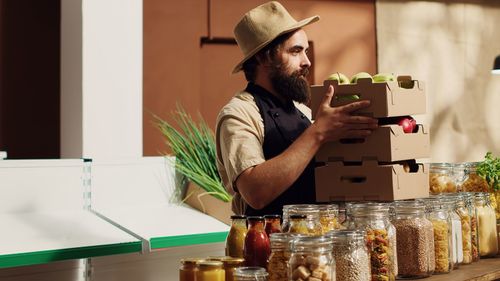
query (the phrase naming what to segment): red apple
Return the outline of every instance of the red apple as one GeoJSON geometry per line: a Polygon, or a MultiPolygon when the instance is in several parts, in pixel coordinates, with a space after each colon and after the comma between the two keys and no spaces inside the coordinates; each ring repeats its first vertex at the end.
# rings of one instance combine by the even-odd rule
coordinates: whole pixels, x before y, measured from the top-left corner
{"type": "Polygon", "coordinates": [[[403,117],[398,121],[398,125],[402,126],[404,133],[412,133],[416,127],[416,122],[412,117],[406,116],[408,117],[403,117]]]}

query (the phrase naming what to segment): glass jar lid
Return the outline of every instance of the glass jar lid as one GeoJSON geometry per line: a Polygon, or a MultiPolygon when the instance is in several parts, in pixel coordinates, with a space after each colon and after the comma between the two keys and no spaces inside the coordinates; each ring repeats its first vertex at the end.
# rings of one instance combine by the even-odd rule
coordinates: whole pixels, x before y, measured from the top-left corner
{"type": "Polygon", "coordinates": [[[223,264],[221,261],[220,261],[202,260],[197,262],[198,268],[203,269],[211,269],[222,268],[223,264]]]}
{"type": "Polygon", "coordinates": [[[366,231],[361,229],[354,229],[350,230],[344,229],[346,230],[337,230],[329,231],[329,232],[325,234],[325,237],[332,239],[333,243],[335,244],[339,243],[344,243],[349,241],[353,241],[364,240],[366,235],[366,231]]]}
{"type": "Polygon", "coordinates": [[[332,240],[325,236],[304,236],[300,237],[296,237],[296,239],[291,240],[290,244],[290,248],[292,252],[305,252],[309,251],[320,252],[331,252],[333,248],[332,240]]]}
{"type": "Polygon", "coordinates": [[[268,275],[265,268],[259,267],[239,267],[237,268],[236,268],[234,273],[233,276],[237,278],[245,278],[245,280],[255,280],[262,281],[266,279],[268,275]]]}
{"type": "Polygon", "coordinates": [[[396,214],[407,214],[425,212],[425,208],[426,206],[423,201],[411,200],[404,200],[399,201],[395,201],[392,205],[396,214]]]}

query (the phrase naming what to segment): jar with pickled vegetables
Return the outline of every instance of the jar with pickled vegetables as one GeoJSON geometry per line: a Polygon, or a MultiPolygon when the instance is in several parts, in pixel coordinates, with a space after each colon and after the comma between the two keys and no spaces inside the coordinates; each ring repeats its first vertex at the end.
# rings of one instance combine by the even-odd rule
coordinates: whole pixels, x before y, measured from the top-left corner
{"type": "Polygon", "coordinates": [[[340,226],[338,218],[339,213],[339,209],[338,205],[334,204],[327,204],[323,205],[318,205],[319,213],[319,218],[322,231],[323,234],[336,229],[340,229],[340,226]]]}
{"type": "Polygon", "coordinates": [[[225,279],[225,273],[223,267],[223,263],[219,261],[199,261],[198,263],[197,261],[197,266],[198,270],[197,270],[195,275],[196,277],[195,281],[224,281],[225,279]]]}
{"type": "Polygon", "coordinates": [[[491,206],[489,200],[489,193],[475,193],[475,202],[477,214],[478,222],[478,231],[479,253],[481,257],[491,257],[496,255],[498,251],[498,240],[496,228],[496,221],[495,212],[491,206]]]}
{"type": "Polygon", "coordinates": [[[452,271],[453,267],[452,247],[451,224],[451,219],[448,210],[438,198],[428,199],[425,201],[429,209],[428,218],[431,222],[433,226],[435,262],[434,273],[439,274],[448,273],[452,271]]]}
{"type": "Polygon", "coordinates": [[[280,215],[266,215],[264,216],[265,224],[265,231],[268,236],[273,233],[278,233],[282,232],[281,225],[281,219],[280,215]]]}
{"type": "Polygon", "coordinates": [[[395,280],[395,275],[396,267],[395,260],[396,234],[394,230],[394,226],[389,222],[389,205],[382,203],[358,203],[351,206],[351,214],[354,222],[349,226],[355,229],[360,228],[366,230],[366,241],[370,255],[371,269],[371,280],[395,280]]]}
{"type": "Polygon", "coordinates": [[[239,258],[243,258],[243,251],[244,243],[247,231],[246,220],[246,216],[242,215],[231,215],[231,227],[227,236],[226,241],[225,253],[227,257],[228,256],[239,258]]]}
{"type": "Polygon", "coordinates": [[[433,274],[434,264],[434,239],[432,223],[426,218],[425,207],[424,203],[417,201],[398,201],[393,203],[394,212],[394,216],[391,221],[396,229],[397,244],[398,278],[404,279],[409,278],[420,278],[427,277],[433,274]]]}
{"type": "Polygon", "coordinates": [[[477,214],[475,204],[475,197],[474,193],[468,192],[463,192],[462,195],[464,199],[465,205],[466,208],[470,217],[470,221],[471,243],[471,250],[472,262],[476,262],[480,260],[479,250],[478,231],[478,227],[477,214]]]}
{"type": "Polygon", "coordinates": [[[245,238],[244,249],[244,257],[246,266],[256,266],[260,267],[267,268],[267,261],[270,254],[270,242],[268,237],[264,229],[264,218],[260,216],[248,216],[247,219],[249,227],[245,238]]]}
{"type": "Polygon", "coordinates": [[[268,275],[265,268],[259,267],[240,267],[235,269],[234,276],[236,281],[267,281],[268,275]]]}
{"type": "Polygon", "coordinates": [[[291,255],[290,257],[288,270],[289,278],[288,280],[295,281],[304,280],[327,281],[332,281],[336,280],[335,269],[335,262],[332,255],[332,240],[324,236],[305,236],[301,237],[298,237],[290,242],[291,255]]]}
{"type": "Polygon", "coordinates": [[[450,163],[430,163],[429,180],[430,194],[439,194],[449,192],[457,192],[457,186],[456,186],[453,174],[453,165],[450,163]]]}

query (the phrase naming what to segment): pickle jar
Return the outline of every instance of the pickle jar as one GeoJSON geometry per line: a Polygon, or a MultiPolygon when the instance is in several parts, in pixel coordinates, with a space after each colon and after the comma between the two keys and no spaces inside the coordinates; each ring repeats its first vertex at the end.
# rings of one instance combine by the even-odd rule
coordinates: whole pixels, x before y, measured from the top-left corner
{"type": "Polygon", "coordinates": [[[426,217],[424,202],[414,201],[397,201],[393,203],[394,215],[391,221],[396,230],[397,243],[398,279],[410,279],[427,277],[433,274],[434,262],[434,240],[432,223],[426,217]]]}
{"type": "Polygon", "coordinates": [[[264,228],[264,218],[260,216],[247,216],[248,225],[248,229],[247,234],[245,238],[244,249],[244,257],[246,266],[256,266],[260,267],[267,268],[267,261],[270,254],[270,242],[264,228]]]}
{"type": "Polygon", "coordinates": [[[322,230],[322,233],[326,233],[332,230],[339,229],[340,227],[338,216],[339,216],[339,206],[336,204],[327,204],[323,205],[318,205],[319,213],[319,219],[322,230]]]}
{"type": "Polygon", "coordinates": [[[335,230],[327,233],[326,237],[331,238],[333,243],[333,255],[335,263],[336,280],[351,281],[371,280],[370,267],[370,256],[365,241],[366,232],[363,230],[335,230]]]}
{"type": "Polygon", "coordinates": [[[396,234],[394,230],[394,226],[389,222],[389,205],[382,203],[356,203],[351,208],[353,222],[350,227],[356,229],[358,228],[366,230],[366,241],[370,255],[372,280],[395,280],[395,274],[397,270],[397,263],[395,263],[396,256],[395,252],[396,242],[396,234]]]}
{"type": "Polygon", "coordinates": [[[290,258],[290,252],[289,245],[290,241],[296,237],[300,237],[300,235],[292,233],[273,233],[270,235],[271,249],[271,253],[268,261],[268,265],[267,270],[269,274],[268,279],[270,281],[277,281],[288,280],[288,262],[290,258]]]}
{"type": "Polygon", "coordinates": [[[495,212],[491,206],[489,200],[489,194],[480,192],[475,194],[475,202],[477,214],[478,222],[478,233],[479,251],[480,257],[491,257],[496,255],[498,251],[498,240],[496,228],[496,221],[495,212]]]}
{"type": "Polygon", "coordinates": [[[443,205],[448,212],[451,221],[452,251],[453,264],[454,268],[458,268],[459,264],[463,263],[463,249],[462,228],[461,221],[460,217],[456,211],[457,198],[455,194],[451,195],[442,196],[437,197],[442,201],[443,205]]]}
{"type": "Polygon", "coordinates": [[[197,262],[204,260],[201,258],[184,258],[182,259],[181,260],[181,265],[179,269],[179,280],[182,281],[193,281],[195,280],[195,276],[198,269],[197,266],[197,262]]]}
{"type": "Polygon", "coordinates": [[[474,193],[470,192],[463,192],[462,195],[464,199],[465,206],[467,210],[470,217],[470,223],[471,245],[471,250],[472,262],[476,262],[480,260],[479,250],[478,231],[478,227],[477,214],[475,204],[475,197],[474,193]]]}
{"type": "Polygon", "coordinates": [[[454,177],[453,170],[453,164],[449,163],[430,163],[429,180],[430,194],[438,194],[450,192],[457,192],[457,188],[454,177]]]}
{"type": "Polygon", "coordinates": [[[246,216],[242,215],[231,215],[231,225],[226,241],[225,253],[227,257],[228,256],[239,258],[243,258],[243,251],[244,243],[247,231],[246,220],[246,216]]]}
{"type": "Polygon", "coordinates": [[[289,280],[292,281],[305,280],[328,281],[332,281],[336,280],[335,271],[335,264],[332,253],[332,240],[324,236],[304,236],[302,237],[298,237],[290,242],[290,246],[291,252],[288,269],[289,280]]]}
{"type": "Polygon", "coordinates": [[[266,215],[264,216],[265,224],[265,231],[268,236],[273,233],[278,233],[282,232],[281,225],[281,219],[280,215],[266,215]]]}
{"type": "Polygon", "coordinates": [[[195,275],[196,277],[195,281],[224,281],[225,279],[225,273],[223,267],[223,263],[219,261],[212,261],[202,260],[204,261],[199,261],[197,262],[197,266],[198,270],[197,270],[195,275]]]}
{"type": "Polygon", "coordinates": [[[265,268],[251,266],[253,267],[242,267],[236,268],[234,273],[235,281],[267,281],[268,275],[265,268]]]}
{"type": "Polygon", "coordinates": [[[429,208],[428,218],[431,222],[433,226],[434,236],[434,246],[435,260],[434,273],[437,274],[450,273],[453,267],[452,246],[451,225],[451,221],[448,210],[438,198],[425,200],[428,208],[429,208]]]}

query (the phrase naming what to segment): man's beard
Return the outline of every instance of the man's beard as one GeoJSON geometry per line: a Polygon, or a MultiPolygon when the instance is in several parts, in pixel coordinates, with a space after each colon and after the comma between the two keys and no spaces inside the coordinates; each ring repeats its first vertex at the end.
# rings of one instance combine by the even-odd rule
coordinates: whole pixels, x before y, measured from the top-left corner
{"type": "Polygon", "coordinates": [[[279,63],[274,65],[272,70],[270,76],[271,83],[276,93],[287,100],[292,100],[301,103],[305,103],[309,102],[310,96],[309,82],[305,78],[309,73],[308,69],[304,69],[297,71],[295,71],[291,74],[287,74],[285,68],[283,64],[279,62],[279,63]]]}

